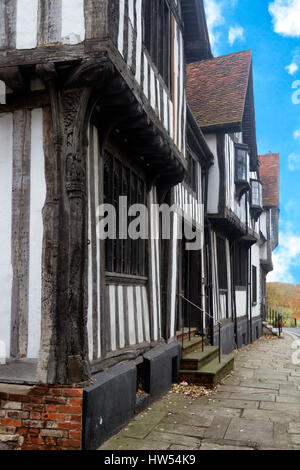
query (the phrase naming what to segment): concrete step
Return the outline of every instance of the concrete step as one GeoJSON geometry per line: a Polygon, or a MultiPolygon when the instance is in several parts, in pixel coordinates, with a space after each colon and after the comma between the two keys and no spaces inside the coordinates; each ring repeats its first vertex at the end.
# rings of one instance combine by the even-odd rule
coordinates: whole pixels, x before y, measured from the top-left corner
{"type": "Polygon", "coordinates": [[[219,358],[215,358],[203,366],[194,371],[188,370],[180,370],[180,382],[184,381],[198,385],[205,385],[209,387],[214,387],[227,375],[233,370],[234,364],[234,358],[233,353],[229,355],[222,355],[221,362],[219,364],[219,358]]]}
{"type": "Polygon", "coordinates": [[[184,370],[192,370],[194,371],[205,365],[211,361],[218,356],[219,352],[219,348],[215,346],[205,346],[204,351],[200,350],[195,351],[191,352],[185,352],[182,359],[181,364],[181,368],[184,370]]]}

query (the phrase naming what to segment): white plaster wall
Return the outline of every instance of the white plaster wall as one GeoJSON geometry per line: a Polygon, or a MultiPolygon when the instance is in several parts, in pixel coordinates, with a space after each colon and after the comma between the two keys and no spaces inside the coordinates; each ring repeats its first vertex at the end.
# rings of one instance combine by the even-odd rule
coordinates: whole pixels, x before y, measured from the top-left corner
{"type": "Polygon", "coordinates": [[[246,289],[242,291],[236,291],[236,303],[237,317],[242,317],[246,315],[247,313],[246,309],[247,307],[247,294],[246,289]]]}
{"type": "Polygon", "coordinates": [[[215,134],[206,134],[205,138],[208,145],[215,158],[214,157],[214,162],[213,166],[209,169],[208,188],[208,204],[207,209],[209,214],[214,214],[218,213],[219,199],[219,190],[220,178],[218,161],[217,150],[217,140],[215,134]]]}
{"type": "MultiPolygon", "coordinates": [[[[16,45],[17,49],[31,49],[37,47],[38,6],[38,0],[17,0],[17,13],[16,36],[16,45]]],[[[61,41],[62,43],[74,45],[84,41],[85,37],[84,0],[62,0],[61,12],[62,14],[62,24],[61,41]]]]}
{"type": "Polygon", "coordinates": [[[261,307],[261,288],[260,283],[261,279],[260,270],[260,249],[258,244],[254,244],[251,249],[252,259],[252,266],[256,266],[257,270],[257,305],[252,307],[252,317],[256,317],[260,315],[261,307]]]}
{"type": "Polygon", "coordinates": [[[260,217],[259,221],[260,229],[260,230],[265,238],[267,239],[267,216],[265,210],[260,217]]]}
{"type": "Polygon", "coordinates": [[[3,348],[5,346],[7,358],[9,356],[10,346],[10,330],[11,308],[11,300],[12,278],[13,276],[11,262],[11,219],[12,213],[11,208],[12,170],[12,146],[13,130],[12,114],[0,114],[0,207],[0,300],[0,342],[3,348]]]}
{"type": "Polygon", "coordinates": [[[84,6],[84,0],[62,0],[62,42],[69,44],[77,44],[85,40],[85,29],[84,6]]]}
{"type": "Polygon", "coordinates": [[[43,139],[43,113],[41,109],[32,110],[31,147],[31,184],[30,207],[30,260],[29,283],[29,308],[28,331],[28,358],[37,358],[39,353],[40,341],[41,317],[41,284],[42,274],[41,270],[43,238],[43,223],[42,212],[46,197],[45,171],[44,162],[43,139]]]}
{"type": "Polygon", "coordinates": [[[16,36],[16,45],[17,49],[31,49],[37,47],[37,37],[38,5],[38,0],[17,0],[17,13],[16,36]]]}

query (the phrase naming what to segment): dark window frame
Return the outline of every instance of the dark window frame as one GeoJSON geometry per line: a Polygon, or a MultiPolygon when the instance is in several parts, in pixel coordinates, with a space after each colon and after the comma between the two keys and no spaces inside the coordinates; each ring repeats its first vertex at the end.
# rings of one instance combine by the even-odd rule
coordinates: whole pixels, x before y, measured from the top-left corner
{"type": "Polygon", "coordinates": [[[257,281],[257,267],[253,265],[252,268],[252,302],[253,306],[255,306],[257,305],[258,297],[257,293],[258,295],[257,286],[258,288],[257,281]]]}
{"type": "Polygon", "coordinates": [[[188,188],[190,192],[192,192],[196,199],[198,198],[198,185],[199,181],[198,174],[198,164],[199,164],[197,160],[192,154],[189,150],[188,152],[187,159],[188,166],[184,181],[185,186],[188,188]]]}
{"type": "Polygon", "coordinates": [[[234,143],[235,151],[235,172],[234,179],[235,177],[236,194],[239,201],[244,194],[250,190],[250,183],[249,179],[250,173],[250,164],[249,149],[248,145],[244,144],[234,143]],[[239,170],[241,163],[239,155],[239,151],[243,152],[245,160],[243,163],[243,172],[245,173],[242,178],[239,170]]]}
{"type": "Polygon", "coordinates": [[[227,263],[226,244],[226,240],[225,238],[220,236],[221,235],[217,235],[217,241],[216,239],[217,249],[217,256],[218,278],[219,290],[222,291],[228,291],[228,278],[227,263]]]}
{"type": "Polygon", "coordinates": [[[235,286],[240,288],[247,289],[247,281],[248,249],[244,244],[236,242],[235,247],[234,271],[235,286]]]}
{"type": "Polygon", "coordinates": [[[171,89],[171,71],[172,43],[171,45],[172,29],[171,22],[172,15],[169,3],[165,0],[144,0],[144,30],[143,35],[145,47],[169,90],[171,89]]]}
{"type": "MultiPolygon", "coordinates": [[[[116,208],[117,214],[117,235],[119,230],[118,213],[118,204],[120,196],[128,196],[128,208],[133,204],[145,204],[147,207],[147,185],[145,175],[140,171],[130,162],[122,156],[120,152],[108,145],[103,152],[103,191],[104,203],[112,204],[116,208]]],[[[104,252],[105,258],[105,273],[106,277],[116,276],[128,281],[128,277],[147,280],[148,276],[148,244],[147,240],[132,240],[128,238],[125,241],[118,238],[115,240],[106,239],[104,244],[105,248],[104,252]]],[[[132,219],[128,217],[128,226],[132,219]]]]}

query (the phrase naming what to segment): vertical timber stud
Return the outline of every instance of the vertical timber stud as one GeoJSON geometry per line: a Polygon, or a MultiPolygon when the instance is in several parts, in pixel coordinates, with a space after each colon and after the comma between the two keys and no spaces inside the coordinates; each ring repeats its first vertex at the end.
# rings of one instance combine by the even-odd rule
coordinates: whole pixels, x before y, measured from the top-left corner
{"type": "Polygon", "coordinates": [[[29,243],[30,221],[30,170],[31,166],[30,162],[31,154],[31,112],[28,110],[19,110],[14,112],[13,128],[14,126],[13,149],[13,185],[12,208],[12,266],[13,274],[12,297],[11,332],[11,356],[15,358],[27,357],[28,337],[29,280],[29,264],[30,252],[29,243]]]}
{"type": "Polygon", "coordinates": [[[47,176],[47,195],[48,213],[52,204],[53,210],[49,212],[52,220],[45,222],[47,205],[44,211],[43,282],[42,327],[41,347],[39,359],[37,379],[45,383],[68,385],[76,385],[90,380],[91,375],[88,358],[87,312],[88,217],[87,190],[86,174],[88,143],[87,134],[92,92],[96,102],[101,89],[111,80],[114,70],[112,65],[105,57],[98,60],[84,62],[68,77],[63,91],[58,91],[56,85],[59,78],[54,64],[41,65],[36,67],[38,75],[46,84],[50,94],[52,125],[48,122],[50,114],[44,123],[44,134],[48,133],[46,128],[52,129],[52,145],[48,144],[49,139],[44,135],[44,149],[46,149],[46,163],[50,164],[51,159],[47,158],[47,153],[55,155],[56,163],[47,176]]]}
{"type": "Polygon", "coordinates": [[[87,143],[84,139],[84,122],[90,91],[86,88],[63,92],[60,97],[60,104],[63,126],[63,142],[61,166],[61,173],[64,184],[62,188],[64,207],[61,213],[61,227],[62,243],[60,257],[61,265],[59,271],[59,297],[57,323],[58,321],[57,341],[58,379],[59,383],[75,384],[88,380],[90,376],[88,361],[88,345],[86,324],[87,318],[85,295],[85,279],[87,255],[86,208],[86,173],[87,143]]]}

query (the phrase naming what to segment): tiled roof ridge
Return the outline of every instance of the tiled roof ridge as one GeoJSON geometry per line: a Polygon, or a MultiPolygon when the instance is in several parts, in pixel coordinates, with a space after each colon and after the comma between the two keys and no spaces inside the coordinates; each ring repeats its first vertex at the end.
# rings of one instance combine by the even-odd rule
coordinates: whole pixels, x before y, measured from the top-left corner
{"type": "Polygon", "coordinates": [[[248,50],[244,50],[232,53],[210,58],[201,60],[199,61],[192,62],[188,64],[188,67],[190,67],[197,64],[202,64],[208,62],[216,61],[220,59],[227,58],[231,56],[245,55],[246,53],[250,53],[250,57],[252,58],[253,54],[252,49],[246,49],[248,50]]]}
{"type": "Polygon", "coordinates": [[[252,49],[233,53],[189,64],[187,68],[187,97],[193,112],[199,125],[204,128],[212,127],[220,125],[238,125],[242,123],[247,101],[247,96],[250,84],[252,65],[252,49]]]}

